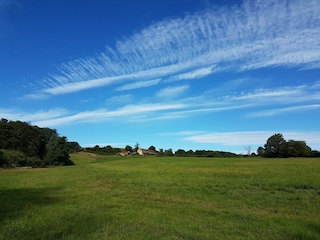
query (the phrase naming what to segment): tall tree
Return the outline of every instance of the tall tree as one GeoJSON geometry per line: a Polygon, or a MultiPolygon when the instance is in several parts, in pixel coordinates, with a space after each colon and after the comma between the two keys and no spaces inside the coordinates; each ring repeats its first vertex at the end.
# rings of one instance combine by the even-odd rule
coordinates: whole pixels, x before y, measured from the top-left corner
{"type": "Polygon", "coordinates": [[[135,151],[136,153],[139,148],[139,144],[138,141],[135,145],[134,150],[133,148],[134,153],[135,151]]]}
{"type": "Polygon", "coordinates": [[[311,148],[308,146],[307,145],[305,141],[301,141],[289,140],[287,143],[287,151],[288,157],[306,157],[311,155],[311,148]]]}
{"type": "Polygon", "coordinates": [[[151,146],[147,149],[149,150],[156,151],[156,148],[153,146],[151,146]]]}
{"type": "Polygon", "coordinates": [[[265,147],[265,151],[264,155],[267,157],[286,157],[287,153],[286,154],[287,147],[287,143],[282,134],[280,133],[276,134],[275,134],[270,137],[269,138],[266,143],[264,147],[265,147]]]}
{"type": "Polygon", "coordinates": [[[70,159],[69,154],[69,149],[66,143],[66,137],[60,137],[57,135],[52,135],[47,145],[47,153],[45,159],[45,163],[48,165],[73,165],[73,163],[70,159]]]}
{"type": "Polygon", "coordinates": [[[126,151],[130,151],[131,152],[132,151],[132,147],[130,145],[126,145],[125,150],[126,151]]]}
{"type": "Polygon", "coordinates": [[[179,150],[175,151],[175,156],[185,156],[186,154],[185,150],[181,149],[177,149],[179,150]]]}
{"type": "Polygon", "coordinates": [[[173,156],[174,154],[173,155],[173,151],[170,147],[167,151],[166,149],[164,153],[168,156],[173,156]]]}
{"type": "Polygon", "coordinates": [[[108,145],[104,147],[104,152],[107,154],[114,154],[115,151],[114,148],[113,149],[111,145],[108,145]]]}
{"type": "Polygon", "coordinates": [[[260,156],[264,156],[265,152],[265,149],[264,148],[260,146],[257,150],[257,155],[260,156]]]}
{"type": "Polygon", "coordinates": [[[282,134],[278,133],[273,135],[269,138],[264,146],[266,148],[259,147],[257,151],[257,152],[259,156],[268,157],[305,157],[316,156],[314,151],[307,145],[305,141],[301,141],[291,140],[286,141],[283,137],[282,134]]]}
{"type": "Polygon", "coordinates": [[[35,166],[57,164],[68,165],[72,163],[69,159],[69,148],[66,141],[66,138],[60,138],[57,133],[57,131],[49,128],[40,128],[36,126],[33,126],[26,122],[16,121],[9,121],[5,119],[0,119],[0,149],[3,149],[2,154],[2,159],[0,162],[4,163],[4,159],[8,163],[7,166],[35,166]],[[57,157],[60,153],[61,157],[57,157]]]}
{"type": "Polygon", "coordinates": [[[0,122],[0,149],[7,149],[11,146],[9,146],[9,141],[8,141],[13,134],[13,129],[11,125],[9,123],[7,119],[2,118],[0,122]]]}

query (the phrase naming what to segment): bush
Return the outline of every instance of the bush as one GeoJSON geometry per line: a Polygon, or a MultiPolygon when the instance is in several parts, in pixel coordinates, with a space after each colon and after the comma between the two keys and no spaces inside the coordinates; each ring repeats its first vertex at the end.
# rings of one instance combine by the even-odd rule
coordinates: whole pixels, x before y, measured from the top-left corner
{"type": "Polygon", "coordinates": [[[4,153],[1,149],[0,151],[0,167],[4,167],[5,166],[7,162],[5,158],[4,153]]]}
{"type": "Polygon", "coordinates": [[[1,150],[0,163],[2,167],[16,167],[25,166],[27,161],[25,154],[23,152],[14,150],[1,150]]]}

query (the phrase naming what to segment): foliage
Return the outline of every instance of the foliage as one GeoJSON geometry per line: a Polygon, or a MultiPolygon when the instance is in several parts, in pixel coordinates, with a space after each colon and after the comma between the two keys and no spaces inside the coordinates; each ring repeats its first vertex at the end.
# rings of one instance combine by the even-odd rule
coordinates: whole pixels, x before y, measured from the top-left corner
{"type": "Polygon", "coordinates": [[[75,167],[34,169],[4,170],[0,171],[0,239],[59,239],[63,240],[72,239],[114,239],[250,239],[320,239],[320,210],[319,206],[320,198],[320,163],[319,159],[303,158],[289,160],[283,159],[239,158],[218,158],[170,157],[156,158],[152,156],[123,158],[85,153],[71,154],[71,159],[76,163],[75,167]]]}
{"type": "Polygon", "coordinates": [[[5,167],[30,166],[34,167],[51,165],[58,162],[64,165],[69,165],[73,163],[69,159],[69,152],[72,147],[74,152],[75,146],[80,144],[74,143],[68,144],[65,137],[59,137],[56,130],[48,128],[40,128],[36,126],[33,126],[28,123],[19,121],[9,121],[5,119],[0,119],[0,147],[1,151],[0,158],[0,166],[5,167]],[[54,147],[54,143],[50,140],[54,137],[58,143],[60,141],[58,150],[64,151],[64,155],[60,152],[61,157],[50,159],[53,155],[52,150],[54,147]]]}
{"type": "Polygon", "coordinates": [[[265,156],[268,157],[285,157],[286,155],[286,142],[282,134],[278,133],[279,134],[275,134],[268,138],[268,139],[264,147],[265,147],[265,156]]]}
{"type": "Polygon", "coordinates": [[[71,153],[75,153],[81,151],[82,148],[81,147],[78,142],[66,142],[67,147],[68,146],[70,154],[71,153]]]}
{"type": "Polygon", "coordinates": [[[153,146],[151,146],[147,149],[150,150],[155,151],[156,153],[156,148],[153,146]]]}
{"type": "Polygon", "coordinates": [[[320,157],[320,151],[314,150],[312,150],[310,154],[310,157],[320,157]]]}
{"type": "Polygon", "coordinates": [[[7,162],[7,161],[4,155],[3,151],[0,150],[0,166],[4,166],[7,162]]]}
{"type": "MultiPolygon", "coordinates": [[[[167,149],[163,149],[161,148],[157,152],[155,147],[151,145],[148,149],[148,150],[152,150],[156,152],[156,156],[161,157],[175,156],[178,157],[238,157],[240,156],[234,153],[221,151],[203,150],[195,150],[197,151],[190,150],[186,151],[182,149],[178,149],[178,150],[174,152],[171,148],[167,149]]],[[[101,147],[97,145],[92,148],[89,148],[83,149],[87,152],[98,154],[107,155],[115,155],[122,151],[123,151],[123,149],[117,148],[113,148],[109,145],[102,147],[101,147]]],[[[135,152],[135,148],[130,147],[132,146],[127,145],[124,149],[126,151],[135,152]]],[[[136,144],[137,148],[138,144],[136,144]]]]}
{"type": "Polygon", "coordinates": [[[17,167],[24,166],[26,163],[26,157],[24,153],[20,151],[10,150],[1,150],[0,153],[0,165],[4,167],[17,167]]]}
{"type": "Polygon", "coordinates": [[[231,157],[238,157],[238,155],[230,152],[219,151],[205,150],[198,150],[194,151],[192,150],[186,151],[182,149],[178,149],[175,153],[174,155],[178,157],[226,157],[230,158],[231,157]]]}
{"type": "Polygon", "coordinates": [[[164,151],[165,155],[168,156],[173,156],[174,154],[171,148],[169,148],[169,149],[164,151]]]}
{"type": "Polygon", "coordinates": [[[125,151],[130,151],[131,152],[133,148],[131,146],[127,145],[125,148],[125,151]]]}
{"type": "Polygon", "coordinates": [[[121,149],[119,148],[113,148],[112,146],[108,145],[104,147],[99,147],[101,146],[97,145],[92,148],[85,148],[84,150],[91,153],[106,155],[114,155],[121,151],[121,149]]]}
{"type": "Polygon", "coordinates": [[[257,155],[260,156],[264,156],[265,152],[265,149],[264,148],[260,146],[261,147],[258,147],[257,151],[257,155]]]}
{"type": "Polygon", "coordinates": [[[70,159],[69,154],[69,149],[66,143],[66,137],[60,137],[56,135],[52,135],[47,145],[47,153],[44,161],[45,165],[73,165],[73,163],[70,159]]]}
{"type": "Polygon", "coordinates": [[[287,156],[290,157],[304,157],[309,156],[311,152],[311,148],[308,146],[307,146],[305,141],[299,141],[289,140],[287,143],[286,148],[287,146],[287,156]]]}
{"type": "Polygon", "coordinates": [[[286,141],[281,133],[277,133],[279,134],[275,134],[268,138],[267,142],[264,146],[264,148],[260,147],[258,148],[257,152],[259,156],[274,158],[277,157],[302,157],[317,156],[316,151],[312,151],[310,147],[307,145],[305,141],[300,141],[292,140],[286,141]]]}
{"type": "Polygon", "coordinates": [[[182,149],[178,149],[175,153],[175,156],[187,156],[186,151],[182,149]]]}

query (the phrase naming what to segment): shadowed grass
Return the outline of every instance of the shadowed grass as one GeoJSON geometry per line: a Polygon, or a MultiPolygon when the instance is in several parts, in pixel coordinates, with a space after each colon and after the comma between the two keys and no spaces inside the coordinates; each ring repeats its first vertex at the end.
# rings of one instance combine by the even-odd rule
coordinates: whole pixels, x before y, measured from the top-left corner
{"type": "Polygon", "coordinates": [[[319,239],[320,235],[320,159],[272,159],[246,158],[230,159],[208,158],[184,158],[170,157],[166,158],[148,157],[104,157],[93,155],[81,154],[71,155],[76,166],[55,168],[0,171],[0,202],[2,207],[0,221],[0,239],[319,239]]]}

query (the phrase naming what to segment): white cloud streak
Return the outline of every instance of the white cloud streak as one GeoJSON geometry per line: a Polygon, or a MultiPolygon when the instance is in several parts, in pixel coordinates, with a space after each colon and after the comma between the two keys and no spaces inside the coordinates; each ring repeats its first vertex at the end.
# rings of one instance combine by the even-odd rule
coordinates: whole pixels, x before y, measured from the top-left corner
{"type": "Polygon", "coordinates": [[[60,108],[56,108],[46,111],[41,111],[30,113],[23,112],[15,109],[0,109],[0,114],[2,119],[3,118],[14,121],[22,121],[29,122],[40,121],[44,120],[45,121],[49,119],[52,119],[64,116],[64,115],[68,114],[68,111],[64,109],[60,108]]]}
{"type": "Polygon", "coordinates": [[[90,111],[81,112],[74,114],[69,114],[68,116],[64,116],[55,118],[54,117],[43,120],[38,121],[34,121],[33,124],[40,126],[50,126],[48,127],[54,126],[79,123],[84,122],[99,122],[112,120],[117,119],[124,121],[130,120],[130,118],[139,116],[144,114],[148,114],[156,112],[162,112],[171,111],[176,109],[185,108],[184,104],[142,104],[138,105],[128,105],[122,108],[116,110],[110,111],[105,109],[101,109],[90,111]]]}
{"type": "Polygon", "coordinates": [[[202,134],[206,133],[204,131],[192,130],[187,130],[189,131],[172,132],[167,132],[157,134],[160,136],[186,136],[195,135],[202,134]]]}
{"type": "Polygon", "coordinates": [[[169,78],[168,82],[173,81],[185,80],[196,79],[202,78],[209,75],[213,73],[213,68],[211,67],[207,68],[204,68],[198,69],[194,71],[192,71],[185,73],[179,74],[170,78],[169,78]]]}
{"type": "Polygon", "coordinates": [[[185,140],[194,142],[199,143],[210,143],[221,144],[230,146],[234,145],[253,144],[260,144],[264,142],[270,135],[271,137],[270,132],[266,132],[260,131],[262,132],[229,132],[215,133],[196,135],[185,138],[185,140]]]}
{"type": "Polygon", "coordinates": [[[126,105],[128,103],[132,102],[134,98],[134,96],[130,94],[127,94],[123,95],[116,96],[109,98],[105,101],[107,105],[115,105],[119,104],[123,105],[122,104],[126,105]]]}
{"type": "Polygon", "coordinates": [[[248,114],[248,117],[254,118],[259,117],[269,117],[283,114],[294,113],[301,113],[306,111],[310,111],[320,109],[320,104],[312,104],[310,105],[303,105],[299,106],[287,107],[275,109],[268,110],[257,112],[253,112],[255,113],[248,114]]]}
{"type": "MultiPolygon", "coordinates": [[[[220,144],[228,146],[232,146],[255,145],[259,145],[263,146],[266,142],[269,137],[276,133],[275,132],[267,131],[246,131],[242,132],[225,132],[204,134],[196,135],[187,137],[183,140],[199,143],[220,144]]],[[[280,131],[283,135],[286,140],[302,140],[306,141],[308,145],[316,147],[316,146],[320,141],[320,132],[314,132],[294,131],[290,132],[286,131],[280,131]]]]}
{"type": "Polygon", "coordinates": [[[186,85],[165,88],[156,93],[157,98],[161,98],[161,102],[146,104],[140,103],[135,105],[125,105],[134,102],[135,97],[130,94],[121,95],[106,99],[106,105],[115,110],[99,109],[89,111],[73,113],[58,108],[47,111],[43,111],[31,113],[20,112],[13,110],[0,109],[1,116],[11,120],[19,120],[31,122],[40,126],[53,126],[70,124],[82,122],[101,122],[116,119],[120,121],[142,122],[149,121],[161,121],[170,119],[185,118],[189,117],[195,114],[202,114],[235,110],[242,109],[242,117],[252,118],[261,117],[267,117],[285,114],[299,114],[303,111],[314,111],[320,108],[320,102],[319,82],[312,85],[304,85],[274,89],[263,89],[231,96],[222,97],[217,99],[212,98],[211,94],[182,99],[176,99],[174,98],[182,95],[190,86],[186,85]],[[265,110],[256,111],[257,107],[265,110]],[[124,107],[116,108],[125,104],[124,107]],[[156,113],[161,111],[161,115],[156,113]]]}
{"type": "Polygon", "coordinates": [[[184,85],[182,86],[168,87],[161,90],[156,93],[157,97],[167,99],[177,98],[178,97],[186,91],[189,87],[188,85],[184,85]]]}
{"type": "Polygon", "coordinates": [[[118,91],[133,90],[131,89],[143,88],[153,86],[158,84],[161,80],[162,79],[153,79],[155,80],[144,81],[140,81],[129,84],[127,84],[116,89],[118,91]]]}
{"type": "Polygon", "coordinates": [[[109,85],[121,81],[138,81],[137,85],[147,78],[166,78],[178,80],[200,78],[216,72],[228,70],[240,71],[279,66],[307,68],[319,68],[320,54],[320,2],[316,0],[280,0],[253,1],[247,0],[242,5],[229,8],[213,8],[180,18],[166,20],[153,24],[134,35],[116,43],[116,48],[106,47],[106,51],[96,56],[75,60],[60,66],[57,73],[43,79],[41,92],[53,95],[64,94],[109,85]]]}
{"type": "Polygon", "coordinates": [[[226,96],[222,99],[226,102],[234,103],[232,102],[252,103],[256,105],[292,104],[314,102],[312,103],[320,102],[320,93],[317,89],[317,84],[313,85],[304,85],[288,87],[281,88],[267,89],[259,89],[252,92],[248,92],[236,95],[226,96]]]}

